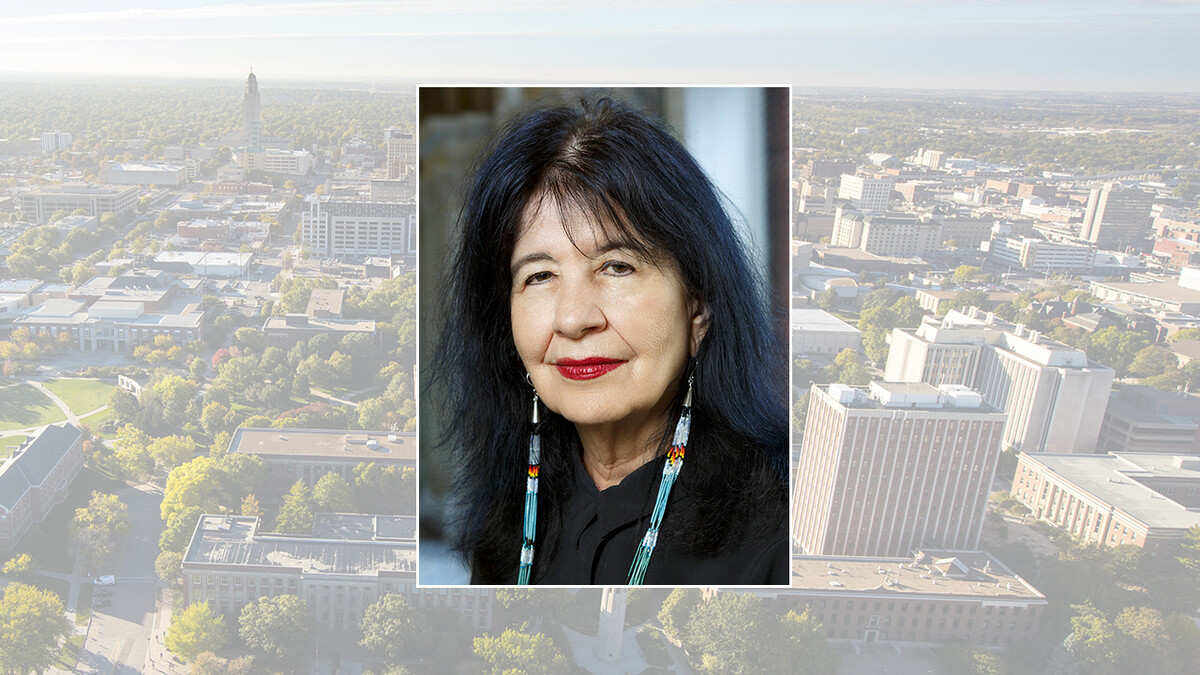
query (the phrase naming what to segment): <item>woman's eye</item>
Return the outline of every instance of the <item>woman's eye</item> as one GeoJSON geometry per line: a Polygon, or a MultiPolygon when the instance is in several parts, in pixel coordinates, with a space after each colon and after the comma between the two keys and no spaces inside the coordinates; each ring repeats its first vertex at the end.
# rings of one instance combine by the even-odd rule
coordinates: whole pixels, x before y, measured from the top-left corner
{"type": "Polygon", "coordinates": [[[634,272],[634,268],[627,263],[620,261],[608,261],[602,268],[604,272],[618,276],[623,276],[634,272]]]}
{"type": "Polygon", "coordinates": [[[525,285],[534,285],[547,282],[553,277],[553,273],[546,271],[542,271],[529,275],[525,281],[525,285]]]}

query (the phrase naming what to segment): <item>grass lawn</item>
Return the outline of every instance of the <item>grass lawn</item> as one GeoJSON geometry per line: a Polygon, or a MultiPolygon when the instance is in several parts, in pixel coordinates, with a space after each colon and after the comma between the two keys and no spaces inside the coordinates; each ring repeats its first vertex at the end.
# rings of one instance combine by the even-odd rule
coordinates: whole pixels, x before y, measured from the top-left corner
{"type": "Polygon", "coordinates": [[[0,431],[49,424],[66,420],[66,415],[43,394],[29,385],[24,383],[0,389],[0,431]]]}
{"type": "Polygon", "coordinates": [[[64,643],[57,662],[53,666],[69,672],[75,672],[86,636],[82,634],[70,635],[64,643]]]}
{"type": "Polygon", "coordinates": [[[81,414],[106,405],[116,386],[94,379],[59,379],[45,382],[44,386],[64,401],[75,414],[81,414]]]}
{"type": "Polygon", "coordinates": [[[75,624],[80,626],[87,625],[91,614],[94,585],[90,583],[83,583],[81,586],[76,608],[75,624]]]}
{"type": "Polygon", "coordinates": [[[111,407],[107,409],[80,419],[80,422],[88,427],[94,435],[104,438],[106,440],[114,440],[118,435],[114,432],[107,432],[101,431],[101,426],[108,420],[115,416],[115,412],[111,407]]]}
{"type": "Polygon", "coordinates": [[[19,446],[27,437],[23,435],[14,435],[0,438],[0,461],[7,458],[12,453],[8,446],[19,446]]]}

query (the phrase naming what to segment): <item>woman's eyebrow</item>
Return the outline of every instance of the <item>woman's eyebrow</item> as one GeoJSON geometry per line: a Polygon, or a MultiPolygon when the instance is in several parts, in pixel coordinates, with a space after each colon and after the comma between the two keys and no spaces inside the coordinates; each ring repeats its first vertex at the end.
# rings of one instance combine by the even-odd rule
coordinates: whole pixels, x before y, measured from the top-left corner
{"type": "Polygon", "coordinates": [[[554,261],[553,257],[547,253],[543,252],[535,252],[523,256],[512,263],[510,270],[510,275],[515,276],[522,266],[533,262],[550,261],[554,261]]]}

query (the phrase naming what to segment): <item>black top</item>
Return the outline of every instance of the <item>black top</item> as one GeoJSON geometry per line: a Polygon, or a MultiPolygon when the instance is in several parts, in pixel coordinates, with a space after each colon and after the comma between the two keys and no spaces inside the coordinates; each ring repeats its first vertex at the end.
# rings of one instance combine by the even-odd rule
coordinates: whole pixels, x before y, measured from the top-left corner
{"type": "MultiPolygon", "coordinates": [[[[562,532],[555,550],[536,549],[533,583],[552,585],[626,585],[635,552],[649,525],[666,457],[662,455],[638,468],[616,485],[600,491],[577,456],[574,462],[573,488],[562,510],[562,532]]],[[[744,523],[743,532],[772,532],[769,536],[747,534],[741,541],[725,547],[715,555],[701,557],[684,549],[675,537],[669,536],[672,508],[681,498],[681,485],[688,480],[688,465],[686,460],[672,490],[664,515],[662,528],[643,581],[647,585],[787,585],[789,581],[789,559],[788,524],[785,517],[774,527],[763,527],[763,523],[744,523]]],[[[753,511],[760,514],[778,513],[779,509],[764,508],[753,511]]],[[[746,495],[747,499],[762,498],[755,495],[746,495]]]]}

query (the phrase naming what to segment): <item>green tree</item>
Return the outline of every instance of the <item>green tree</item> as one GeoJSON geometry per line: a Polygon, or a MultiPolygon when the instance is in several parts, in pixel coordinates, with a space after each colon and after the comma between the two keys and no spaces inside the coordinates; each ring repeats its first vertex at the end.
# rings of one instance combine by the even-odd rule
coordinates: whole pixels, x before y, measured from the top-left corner
{"type": "Polygon", "coordinates": [[[292,486],[289,492],[284,498],[283,503],[278,512],[275,531],[295,534],[308,533],[312,531],[314,515],[312,495],[304,480],[297,480],[292,486]]]}
{"type": "Polygon", "coordinates": [[[572,592],[561,589],[500,588],[495,591],[495,601],[506,615],[506,623],[514,624],[533,621],[539,617],[556,622],[562,621],[573,600],[572,592]]]}
{"type": "Polygon", "coordinates": [[[259,502],[252,492],[243,499],[241,507],[241,515],[245,516],[261,518],[263,515],[263,511],[260,506],[259,502]]]}
{"type": "Polygon", "coordinates": [[[117,540],[129,531],[128,507],[115,495],[108,495],[94,490],[87,507],[76,509],[74,518],[70,527],[70,535],[76,555],[83,556],[90,569],[96,570],[114,551],[117,540]]]}
{"type": "Polygon", "coordinates": [[[778,657],[778,672],[784,672],[792,669],[797,664],[804,664],[804,672],[813,675],[834,675],[838,669],[838,658],[829,645],[822,625],[807,607],[800,613],[791,611],[779,619],[779,632],[778,649],[773,651],[778,657]]]}
{"type": "Polygon", "coordinates": [[[675,588],[664,601],[658,615],[658,619],[664,630],[669,636],[679,639],[684,637],[687,625],[700,603],[701,597],[699,591],[693,588],[675,588]]]}
{"type": "Polygon", "coordinates": [[[1118,656],[1121,646],[1117,632],[1105,614],[1089,602],[1071,606],[1075,613],[1070,622],[1072,631],[1068,639],[1072,652],[1087,672],[1102,675],[1119,672],[1118,656]]]}
{"type": "Polygon", "coordinates": [[[965,264],[957,267],[954,272],[952,277],[955,284],[962,285],[974,281],[981,271],[981,267],[966,265],[965,264]]]}
{"type": "Polygon", "coordinates": [[[1186,340],[1200,340],[1200,328],[1185,328],[1177,331],[1172,335],[1170,339],[1172,342],[1176,342],[1186,340]]]}
{"type": "Polygon", "coordinates": [[[297,649],[297,645],[308,644],[314,632],[306,603],[295,595],[280,595],[272,597],[265,597],[243,607],[239,617],[239,633],[248,647],[264,654],[274,661],[284,663],[303,657],[304,653],[297,649]]]}
{"type": "Polygon", "coordinates": [[[9,559],[3,566],[3,575],[22,581],[27,581],[33,574],[37,567],[35,562],[31,556],[27,553],[22,553],[9,559]]]}
{"type": "Polygon", "coordinates": [[[957,293],[948,301],[939,306],[939,310],[949,311],[950,310],[964,310],[972,306],[983,308],[986,305],[988,297],[986,291],[976,290],[964,290],[957,293]]]}
{"type": "Polygon", "coordinates": [[[395,664],[406,655],[419,650],[428,638],[421,615],[417,610],[409,606],[400,594],[386,594],[365,610],[361,623],[361,628],[363,635],[360,645],[372,652],[376,657],[390,665],[395,664]]]}
{"type": "Polygon", "coordinates": [[[811,397],[811,392],[806,392],[799,397],[793,405],[792,414],[792,428],[795,433],[802,436],[805,430],[809,405],[811,397]]]}
{"type": "Polygon", "coordinates": [[[507,629],[498,637],[486,636],[474,638],[474,653],[489,665],[491,675],[510,675],[514,673],[521,673],[527,675],[548,675],[565,672],[567,665],[566,659],[550,638],[541,633],[529,634],[507,629]]]}
{"type": "Polygon", "coordinates": [[[1156,345],[1150,345],[1137,352],[1129,366],[1128,373],[1131,377],[1145,378],[1163,374],[1169,371],[1175,371],[1178,367],[1178,360],[1174,353],[1163,347],[1156,345]]]}
{"type": "Polygon", "coordinates": [[[156,439],[151,442],[148,448],[149,453],[158,467],[168,472],[172,469],[193,459],[196,451],[196,444],[191,436],[172,435],[156,439]]]}
{"type": "Polygon", "coordinates": [[[168,476],[160,509],[162,519],[169,524],[176,515],[188,507],[199,507],[203,512],[214,513],[220,512],[220,504],[218,500],[220,474],[215,460],[205,455],[194,459],[173,469],[168,476]]]}
{"type": "Polygon", "coordinates": [[[817,296],[816,302],[819,308],[827,312],[832,312],[836,307],[838,298],[836,290],[833,288],[828,288],[817,296]]]}
{"type": "Polygon", "coordinates": [[[354,499],[349,482],[338,473],[328,473],[320,477],[314,486],[312,496],[315,508],[323,512],[338,513],[346,513],[353,510],[354,499]]]}
{"type": "Polygon", "coordinates": [[[186,662],[194,660],[201,652],[214,652],[219,649],[226,639],[226,629],[223,616],[214,614],[206,601],[189,605],[184,609],[173,614],[165,641],[166,648],[186,662]]]}
{"type": "Polygon", "coordinates": [[[758,597],[750,594],[723,593],[697,608],[688,622],[684,640],[691,652],[699,656],[700,670],[711,673],[755,673],[768,671],[778,658],[771,652],[778,633],[777,628],[778,620],[758,597]]]}
{"type": "Polygon", "coordinates": [[[0,589],[0,672],[24,674],[31,672],[42,673],[54,664],[58,657],[61,644],[71,632],[70,624],[64,615],[64,609],[60,599],[55,593],[20,583],[12,583],[0,589]]]}
{"type": "Polygon", "coordinates": [[[155,563],[155,571],[158,578],[164,582],[171,583],[178,579],[181,573],[181,568],[183,557],[182,553],[174,551],[162,551],[157,557],[155,563]]]}
{"type": "Polygon", "coordinates": [[[189,506],[175,514],[167,523],[160,536],[159,545],[161,551],[172,551],[182,554],[186,548],[194,531],[200,517],[204,511],[199,506],[189,506]]]}

